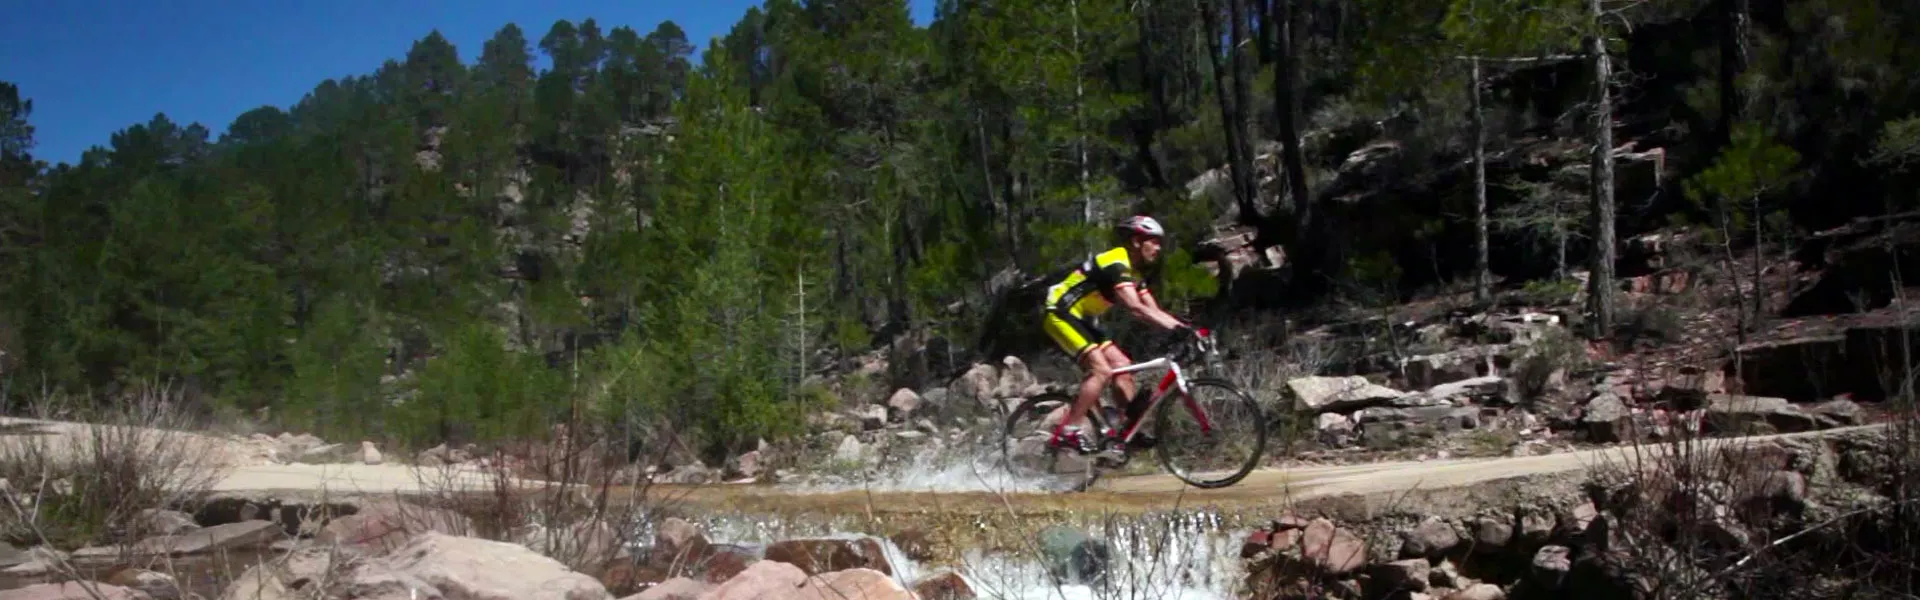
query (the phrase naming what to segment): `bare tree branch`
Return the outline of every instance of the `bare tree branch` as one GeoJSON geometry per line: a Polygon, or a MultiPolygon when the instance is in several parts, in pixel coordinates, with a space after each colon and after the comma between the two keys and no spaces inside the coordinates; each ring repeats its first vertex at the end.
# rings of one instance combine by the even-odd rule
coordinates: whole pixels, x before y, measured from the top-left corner
{"type": "Polygon", "coordinates": [[[1579,55],[1555,54],[1533,57],[1496,57],[1469,55],[1459,55],[1452,57],[1454,60],[1490,62],[1516,64],[1551,63],[1564,62],[1582,59],[1586,57],[1579,55]]]}

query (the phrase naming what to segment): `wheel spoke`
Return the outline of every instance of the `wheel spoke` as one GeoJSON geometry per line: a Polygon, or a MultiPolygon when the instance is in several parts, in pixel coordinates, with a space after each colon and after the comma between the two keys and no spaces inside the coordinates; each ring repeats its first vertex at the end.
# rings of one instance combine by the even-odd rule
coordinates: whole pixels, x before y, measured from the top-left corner
{"type": "Polygon", "coordinates": [[[1223,487],[1237,482],[1260,463],[1266,441],[1265,421],[1253,399],[1224,380],[1207,378],[1190,381],[1188,397],[1171,399],[1158,410],[1156,433],[1159,438],[1157,452],[1164,467],[1177,477],[1193,486],[1205,488],[1223,487]]]}
{"type": "Polygon", "coordinates": [[[1084,489],[1099,475],[1091,460],[1072,451],[1052,448],[1047,446],[1055,427],[1070,409],[1073,398],[1061,394],[1045,394],[1025,400],[1009,413],[1001,437],[1001,466],[1017,477],[1061,480],[1066,486],[1075,489],[1084,489]]]}

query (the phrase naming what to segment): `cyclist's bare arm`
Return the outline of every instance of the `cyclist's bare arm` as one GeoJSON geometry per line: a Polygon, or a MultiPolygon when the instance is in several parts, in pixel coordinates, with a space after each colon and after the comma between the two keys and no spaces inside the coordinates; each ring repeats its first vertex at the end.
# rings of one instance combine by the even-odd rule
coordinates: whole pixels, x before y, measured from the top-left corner
{"type": "Polygon", "coordinates": [[[1161,306],[1157,303],[1157,299],[1153,295],[1150,289],[1145,287],[1137,287],[1137,292],[1144,304],[1155,309],[1164,311],[1161,306]]]}
{"type": "Polygon", "coordinates": [[[1130,282],[1124,282],[1114,287],[1114,292],[1121,304],[1125,306],[1135,315],[1166,329],[1173,329],[1183,325],[1179,320],[1165,312],[1152,302],[1149,294],[1142,294],[1135,285],[1130,282]]]}

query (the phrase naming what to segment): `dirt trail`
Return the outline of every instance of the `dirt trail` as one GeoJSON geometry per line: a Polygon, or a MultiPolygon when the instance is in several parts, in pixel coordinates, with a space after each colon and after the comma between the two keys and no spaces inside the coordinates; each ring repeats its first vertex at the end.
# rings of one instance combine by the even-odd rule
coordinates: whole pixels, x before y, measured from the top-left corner
{"type": "MultiPolygon", "coordinates": [[[[1233,487],[1211,490],[1191,488],[1167,474],[1104,478],[1083,493],[1002,491],[982,484],[981,491],[887,491],[861,490],[818,492],[759,485],[655,486],[653,493],[687,502],[743,511],[802,512],[945,513],[1071,510],[1152,511],[1185,506],[1236,507],[1280,506],[1318,498],[1377,495],[1476,487],[1492,483],[1546,475],[1570,475],[1600,465],[1623,465],[1666,453],[1668,446],[1623,446],[1526,457],[1414,461],[1258,470],[1233,487]]],[[[289,493],[346,495],[412,493],[455,488],[483,489],[487,481],[476,473],[416,468],[398,464],[264,464],[246,459],[239,442],[209,435],[168,433],[226,454],[229,470],[213,487],[218,492],[254,494],[289,493]]],[[[17,447],[21,440],[63,437],[83,443],[90,426],[0,417],[0,452],[17,447]]],[[[1841,435],[1886,427],[1883,423],[1813,432],[1701,441],[1710,446],[1737,445],[1783,439],[1841,435]]]]}
{"type": "Polygon", "coordinates": [[[333,464],[276,464],[257,455],[257,449],[245,441],[212,434],[7,417],[0,417],[0,457],[31,457],[35,460],[71,460],[83,457],[98,442],[101,447],[122,448],[136,442],[150,460],[188,461],[210,465],[224,472],[212,483],[211,491],[225,493],[325,495],[404,494],[463,488],[482,490],[490,482],[477,471],[433,468],[421,469],[402,464],[337,463],[333,464]]]}
{"type": "MultiPolygon", "coordinates": [[[[1166,474],[1103,478],[1086,493],[1026,492],[841,491],[828,493],[806,493],[761,486],[729,486],[669,489],[673,495],[691,502],[749,511],[808,512],[870,511],[876,513],[966,512],[983,510],[1024,512],[1087,509],[1122,512],[1158,511],[1179,507],[1246,508],[1287,506],[1310,500],[1345,497],[1376,498],[1428,491],[1489,488],[1494,484],[1550,476],[1570,476],[1600,466],[1627,466],[1669,453],[1670,446],[1652,444],[1641,446],[1619,446],[1537,456],[1415,461],[1258,470],[1231,488],[1208,490],[1193,488],[1166,474]]],[[[1842,435],[1884,428],[1884,423],[1801,433],[1704,440],[1697,447],[1708,450],[1775,440],[1842,435]]]]}

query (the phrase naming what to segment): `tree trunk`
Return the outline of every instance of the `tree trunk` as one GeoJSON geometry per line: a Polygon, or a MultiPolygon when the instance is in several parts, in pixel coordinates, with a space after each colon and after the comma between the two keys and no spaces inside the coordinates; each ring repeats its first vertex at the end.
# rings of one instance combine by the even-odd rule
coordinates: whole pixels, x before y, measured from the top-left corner
{"type": "Polygon", "coordinates": [[[1589,6],[1595,32],[1587,38],[1587,44],[1594,68],[1594,89],[1593,152],[1590,171],[1591,213],[1595,247],[1591,260],[1590,281],[1590,298],[1594,315],[1594,338],[1599,339],[1610,338],[1613,328],[1614,304],[1614,264],[1616,259],[1615,236],[1613,158],[1611,84],[1611,63],[1606,50],[1603,23],[1605,15],[1601,0],[1589,0],[1589,6]]]}
{"type": "Polygon", "coordinates": [[[1153,102],[1152,125],[1156,130],[1173,121],[1167,91],[1167,67],[1159,62],[1160,49],[1155,42],[1159,29],[1154,18],[1154,7],[1150,1],[1143,1],[1140,11],[1140,17],[1137,21],[1140,40],[1138,57],[1143,88],[1150,94],[1153,102]]]}
{"type": "MultiPolygon", "coordinates": [[[[1232,102],[1231,89],[1227,74],[1227,66],[1223,63],[1221,46],[1219,40],[1220,28],[1214,6],[1210,0],[1200,0],[1196,4],[1200,12],[1204,33],[1209,49],[1208,55],[1217,91],[1216,95],[1221,112],[1223,129],[1228,141],[1229,160],[1232,169],[1237,171],[1242,159],[1240,152],[1241,146],[1236,138],[1239,128],[1235,125],[1239,120],[1232,102]]],[[[1259,221],[1257,208],[1249,191],[1241,187],[1241,180],[1237,177],[1230,177],[1239,214],[1238,221],[1244,224],[1254,224],[1259,221]]]]}
{"type": "Polygon", "coordinates": [[[1721,61],[1718,84],[1720,105],[1717,133],[1719,145],[1730,143],[1733,124],[1739,120],[1742,109],[1742,101],[1736,78],[1747,68],[1748,0],[1719,0],[1721,15],[1720,57],[1721,61]]]}
{"type": "Polygon", "coordinates": [[[1752,316],[1749,322],[1757,333],[1765,309],[1766,292],[1762,284],[1762,275],[1764,260],[1763,216],[1760,196],[1756,194],[1750,198],[1750,219],[1752,223],[1753,241],[1753,250],[1751,283],[1753,288],[1751,306],[1752,316]]]}
{"type": "Polygon", "coordinates": [[[1721,235],[1724,269],[1733,286],[1736,305],[1736,343],[1743,346],[1747,341],[1748,333],[1755,329],[1749,318],[1750,311],[1745,295],[1740,292],[1737,258],[1733,249],[1734,229],[1730,215],[1732,208],[1724,198],[1718,205],[1717,214],[1721,235]]]}
{"type": "MultiPolygon", "coordinates": [[[[977,139],[984,193],[990,212],[998,212],[1005,225],[1005,235],[1009,242],[1013,239],[1015,222],[1010,211],[1000,198],[996,198],[996,188],[993,181],[987,134],[985,127],[983,111],[975,109],[977,139]]],[[[1009,253],[1010,264],[1016,257],[1009,253]]],[[[1009,251],[1012,243],[1008,243],[1009,251]]]]}
{"type": "Polygon", "coordinates": [[[1568,276],[1568,239],[1569,235],[1568,226],[1562,219],[1560,207],[1556,203],[1555,214],[1556,222],[1554,226],[1556,247],[1556,279],[1563,282],[1568,276]]]}
{"type": "Polygon", "coordinates": [[[1275,99],[1288,193],[1294,204],[1295,224],[1293,234],[1296,280],[1306,286],[1300,289],[1309,295],[1318,290],[1323,241],[1314,228],[1312,193],[1306,178],[1299,128],[1300,100],[1297,93],[1300,65],[1294,41],[1302,27],[1304,19],[1294,0],[1271,0],[1275,3],[1272,11],[1276,23],[1275,99]]]}
{"type": "Polygon", "coordinates": [[[1083,62],[1078,7],[1079,0],[1070,0],[1072,46],[1075,89],[1074,114],[1076,132],[1078,136],[1076,146],[1079,170],[1078,177],[1078,185],[1083,206],[1083,224],[1090,226],[1093,222],[1093,201],[1089,187],[1089,171],[1086,128],[1084,120],[1084,84],[1081,69],[1083,62]]]}
{"type": "Polygon", "coordinates": [[[1237,128],[1237,133],[1234,137],[1239,146],[1239,158],[1233,167],[1233,176],[1252,204],[1258,205],[1258,189],[1253,166],[1254,152],[1252,140],[1255,130],[1253,126],[1255,112],[1250,97],[1250,81],[1252,77],[1253,65],[1245,47],[1250,39],[1248,28],[1248,11],[1243,3],[1255,0],[1227,0],[1232,21],[1229,28],[1231,45],[1229,52],[1233,73],[1234,106],[1238,109],[1238,118],[1231,121],[1231,126],[1237,128]]]}
{"type": "Polygon", "coordinates": [[[796,268],[796,296],[798,308],[796,313],[798,324],[795,333],[797,349],[797,372],[794,381],[796,385],[800,382],[805,381],[808,373],[807,362],[808,356],[807,352],[806,297],[806,284],[803,269],[796,268]]]}
{"type": "MultiPolygon", "coordinates": [[[[908,295],[907,271],[911,260],[908,254],[912,246],[913,236],[906,210],[901,210],[889,221],[884,234],[892,249],[892,265],[887,278],[888,302],[888,326],[910,326],[912,317],[907,299],[908,295]]],[[[897,194],[902,192],[896,189],[889,192],[897,194]]]]}
{"type": "Polygon", "coordinates": [[[1258,10],[1260,17],[1257,33],[1257,43],[1259,50],[1260,64],[1267,64],[1275,61],[1275,13],[1271,2],[1263,0],[1256,0],[1258,4],[1258,10]]]}
{"type": "Polygon", "coordinates": [[[1020,264],[1022,235],[1018,225],[1022,222],[1017,208],[1019,201],[1017,190],[1017,175],[1014,164],[1015,144],[1012,132],[1012,119],[1005,118],[1001,120],[1000,134],[1004,144],[1003,151],[999,154],[1003,157],[1002,166],[1002,201],[1005,208],[1004,216],[1008,234],[1008,251],[1014,260],[1013,264],[1020,264]]]}
{"type": "Polygon", "coordinates": [[[1153,9],[1150,2],[1143,1],[1139,9],[1139,16],[1136,21],[1140,42],[1137,47],[1137,58],[1142,90],[1149,94],[1152,102],[1152,110],[1149,117],[1134,119],[1134,134],[1137,156],[1150,181],[1150,186],[1161,189],[1169,189],[1173,186],[1167,179],[1153,152],[1155,137],[1160,128],[1170,121],[1165,81],[1165,68],[1158,63],[1154,38],[1156,30],[1152,20],[1153,9]]]}
{"type": "Polygon", "coordinates": [[[1487,206],[1485,139],[1485,124],[1481,94],[1481,74],[1480,61],[1475,59],[1471,61],[1470,104],[1470,119],[1473,139],[1472,158],[1474,166],[1476,247],[1476,260],[1474,297],[1477,302],[1485,302],[1491,299],[1491,278],[1489,260],[1489,226],[1487,206]]]}

